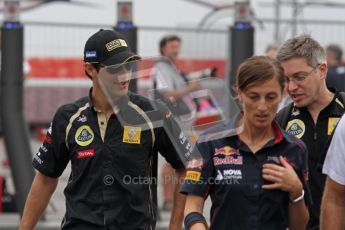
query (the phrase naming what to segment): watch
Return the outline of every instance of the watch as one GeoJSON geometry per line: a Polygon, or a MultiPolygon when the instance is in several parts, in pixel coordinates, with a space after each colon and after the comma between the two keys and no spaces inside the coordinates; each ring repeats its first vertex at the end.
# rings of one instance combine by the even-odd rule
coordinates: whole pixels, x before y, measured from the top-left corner
{"type": "Polygon", "coordinates": [[[302,194],[298,197],[295,199],[291,199],[289,196],[289,201],[294,204],[299,202],[303,200],[305,193],[303,188],[302,190],[302,194]]]}

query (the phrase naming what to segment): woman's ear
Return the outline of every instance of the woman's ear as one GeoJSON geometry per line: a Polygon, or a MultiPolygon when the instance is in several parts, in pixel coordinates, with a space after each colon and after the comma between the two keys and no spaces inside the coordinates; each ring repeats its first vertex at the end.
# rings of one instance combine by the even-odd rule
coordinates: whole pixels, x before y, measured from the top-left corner
{"type": "Polygon", "coordinates": [[[242,103],[242,93],[237,87],[236,90],[237,97],[236,97],[238,101],[242,103]]]}

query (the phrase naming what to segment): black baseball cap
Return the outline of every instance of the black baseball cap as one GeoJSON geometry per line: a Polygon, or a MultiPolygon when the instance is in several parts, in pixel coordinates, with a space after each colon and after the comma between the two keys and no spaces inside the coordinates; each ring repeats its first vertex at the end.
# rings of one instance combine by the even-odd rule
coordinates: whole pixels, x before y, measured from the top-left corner
{"type": "Polygon", "coordinates": [[[84,48],[84,62],[96,63],[100,63],[106,65],[111,65],[122,64],[130,60],[136,60],[141,59],[139,55],[134,54],[130,49],[128,43],[125,38],[122,34],[113,30],[105,30],[101,29],[90,37],[87,41],[84,48]]]}

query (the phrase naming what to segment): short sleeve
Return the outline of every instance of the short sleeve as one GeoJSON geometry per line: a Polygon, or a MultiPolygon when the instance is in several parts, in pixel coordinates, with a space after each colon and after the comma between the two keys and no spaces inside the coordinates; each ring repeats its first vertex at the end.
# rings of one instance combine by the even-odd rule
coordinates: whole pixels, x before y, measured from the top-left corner
{"type": "Polygon", "coordinates": [[[156,84],[156,88],[159,89],[163,90],[167,88],[168,89],[173,89],[174,87],[173,78],[176,76],[173,76],[177,73],[173,71],[175,69],[170,64],[163,62],[158,62],[155,66],[154,73],[154,77],[156,84]]]}
{"type": "Polygon", "coordinates": [[[45,139],[38,151],[35,155],[33,161],[33,167],[39,171],[43,174],[47,176],[54,177],[59,177],[67,166],[69,159],[69,152],[66,146],[65,140],[66,134],[66,127],[68,123],[66,117],[64,117],[62,108],[60,108],[55,115],[51,124],[47,131],[45,139]]]}
{"type": "Polygon", "coordinates": [[[161,103],[158,105],[165,107],[159,109],[163,115],[162,120],[162,127],[158,128],[157,139],[155,145],[155,147],[166,160],[167,162],[171,164],[173,168],[178,169],[185,168],[185,164],[187,163],[190,158],[191,154],[191,145],[190,141],[186,136],[179,125],[174,118],[171,112],[161,103]]]}
{"type": "Polygon", "coordinates": [[[187,170],[185,179],[180,192],[184,194],[192,194],[204,197],[206,198],[210,190],[210,187],[214,178],[214,166],[212,156],[211,148],[209,142],[204,142],[196,145],[194,149],[192,154],[192,158],[187,165],[187,170]]]}
{"type": "Polygon", "coordinates": [[[345,116],[343,116],[339,122],[339,123],[334,133],[334,135],[330,145],[327,152],[326,157],[323,168],[323,173],[329,176],[331,179],[340,184],[345,185],[345,138],[344,140],[345,134],[345,116]]]}

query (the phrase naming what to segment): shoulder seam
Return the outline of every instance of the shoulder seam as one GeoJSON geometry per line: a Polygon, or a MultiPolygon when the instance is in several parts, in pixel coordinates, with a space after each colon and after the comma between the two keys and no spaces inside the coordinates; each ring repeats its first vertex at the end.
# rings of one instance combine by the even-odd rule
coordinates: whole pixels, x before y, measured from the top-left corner
{"type": "Polygon", "coordinates": [[[306,150],[303,145],[296,140],[293,140],[290,142],[294,144],[302,151],[300,152],[305,153],[306,150]]]}
{"type": "Polygon", "coordinates": [[[137,105],[130,101],[129,100],[128,105],[139,113],[144,119],[147,123],[150,128],[152,136],[152,145],[154,145],[155,141],[155,137],[154,128],[152,122],[145,112],[137,105]]]}
{"type": "Polygon", "coordinates": [[[68,149],[69,149],[68,142],[67,140],[69,132],[72,126],[73,121],[81,114],[81,112],[90,106],[89,102],[86,103],[86,104],[78,109],[76,113],[75,113],[70,117],[69,122],[66,128],[65,144],[67,148],[68,149]]]}

